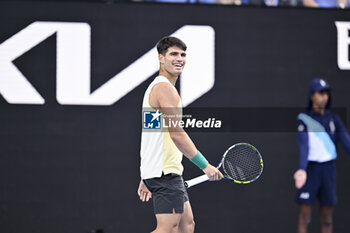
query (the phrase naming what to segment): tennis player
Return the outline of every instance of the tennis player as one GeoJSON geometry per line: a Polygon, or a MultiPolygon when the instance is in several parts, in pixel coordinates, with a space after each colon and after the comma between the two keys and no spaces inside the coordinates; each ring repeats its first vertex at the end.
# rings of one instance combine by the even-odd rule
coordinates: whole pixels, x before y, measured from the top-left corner
{"type": "MultiPolygon", "coordinates": [[[[137,191],[141,201],[148,201],[152,197],[155,216],[157,221],[157,225],[153,233],[173,233],[177,232],[186,233],[190,233],[194,232],[194,222],[192,210],[182,176],[183,168],[181,162],[184,155],[197,166],[209,177],[211,181],[220,180],[223,176],[217,168],[209,164],[203,155],[198,150],[188,135],[179,125],[173,127],[169,127],[155,132],[142,132],[141,141],[141,164],[140,168],[141,174],[141,180],[137,191]]],[[[164,37],[157,43],[158,57],[160,65],[159,74],[149,86],[145,93],[143,101],[143,109],[152,109],[156,112],[154,117],[157,118],[158,111],[166,118],[166,122],[178,122],[181,118],[182,109],[180,97],[175,87],[175,83],[182,72],[186,62],[186,46],[184,42],[175,37],[164,37]]]]}
{"type": "Polygon", "coordinates": [[[309,100],[307,112],[298,115],[298,130],[297,139],[299,150],[299,169],[294,173],[295,185],[297,189],[296,196],[296,200],[300,207],[299,214],[298,233],[306,233],[308,224],[310,223],[312,206],[318,197],[320,206],[320,220],[322,233],[332,233],[333,229],[332,221],[333,217],[333,208],[337,201],[336,190],[336,170],[334,160],[337,158],[336,145],[339,140],[350,155],[350,137],[343,123],[340,118],[329,110],[331,99],[331,93],[329,84],[324,79],[315,79],[310,83],[309,90],[309,100]]]}

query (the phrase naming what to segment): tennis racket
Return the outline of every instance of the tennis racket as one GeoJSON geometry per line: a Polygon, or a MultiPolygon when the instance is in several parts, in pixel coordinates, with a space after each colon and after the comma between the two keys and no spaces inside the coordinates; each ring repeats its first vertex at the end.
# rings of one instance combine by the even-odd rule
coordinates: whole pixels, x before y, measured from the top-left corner
{"type": "MultiPolygon", "coordinates": [[[[219,169],[222,167],[223,172],[221,173],[224,175],[223,179],[230,180],[236,183],[241,184],[246,184],[251,183],[259,178],[262,173],[263,169],[263,162],[262,157],[257,149],[253,146],[247,143],[238,143],[228,148],[224,154],[220,163],[217,167],[219,169]]],[[[209,180],[208,176],[204,174],[204,175],[185,181],[185,187],[189,188],[193,186],[209,180]]]]}

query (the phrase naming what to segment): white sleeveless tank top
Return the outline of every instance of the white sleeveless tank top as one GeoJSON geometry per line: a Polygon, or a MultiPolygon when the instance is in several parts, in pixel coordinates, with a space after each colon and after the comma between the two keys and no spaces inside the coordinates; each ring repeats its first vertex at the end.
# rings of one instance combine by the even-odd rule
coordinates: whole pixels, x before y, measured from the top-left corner
{"type": "MultiPolygon", "coordinates": [[[[181,161],[183,156],[172,140],[168,131],[167,128],[162,128],[162,129],[155,131],[148,132],[143,129],[141,137],[141,148],[140,152],[141,160],[140,170],[142,179],[146,179],[158,177],[161,177],[162,173],[167,174],[171,173],[175,173],[182,176],[183,168],[181,161]]],[[[144,95],[143,102],[143,109],[153,110],[157,111],[151,107],[149,103],[149,97],[153,86],[161,82],[167,82],[171,84],[167,78],[163,76],[157,76],[154,80],[148,87],[144,95]]],[[[179,106],[182,109],[181,101],[180,99],[179,106]]]]}

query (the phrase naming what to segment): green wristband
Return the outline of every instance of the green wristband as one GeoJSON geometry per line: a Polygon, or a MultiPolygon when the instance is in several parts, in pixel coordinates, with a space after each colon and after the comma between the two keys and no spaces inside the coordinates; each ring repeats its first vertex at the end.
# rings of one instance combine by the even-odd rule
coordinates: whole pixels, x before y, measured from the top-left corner
{"type": "Polygon", "coordinates": [[[192,162],[201,169],[202,169],[206,168],[209,163],[208,162],[204,156],[202,155],[200,151],[198,151],[196,155],[191,159],[189,160],[192,162]]]}

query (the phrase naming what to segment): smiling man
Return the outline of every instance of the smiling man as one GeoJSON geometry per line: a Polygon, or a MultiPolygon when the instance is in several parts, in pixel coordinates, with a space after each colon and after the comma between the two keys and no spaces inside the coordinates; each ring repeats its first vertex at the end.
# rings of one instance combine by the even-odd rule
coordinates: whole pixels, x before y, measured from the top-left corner
{"type": "MultiPolygon", "coordinates": [[[[194,224],[193,215],[187,192],[185,188],[182,176],[183,168],[181,163],[183,155],[189,159],[202,170],[212,181],[216,180],[220,180],[223,176],[217,168],[210,165],[203,155],[199,152],[187,133],[177,124],[172,128],[170,124],[160,130],[149,132],[142,131],[141,142],[141,164],[140,168],[141,174],[141,179],[138,190],[138,194],[141,201],[148,201],[151,197],[153,200],[153,206],[157,221],[157,226],[153,233],[190,233],[194,232],[194,224]]],[[[143,108],[152,109],[166,117],[166,122],[178,122],[181,120],[182,108],[180,97],[175,87],[175,83],[182,72],[186,63],[186,46],[184,42],[175,37],[164,37],[157,43],[158,57],[160,65],[159,74],[149,86],[146,91],[143,100],[143,108]]]]}

